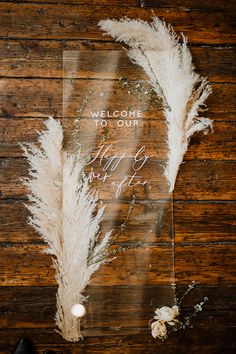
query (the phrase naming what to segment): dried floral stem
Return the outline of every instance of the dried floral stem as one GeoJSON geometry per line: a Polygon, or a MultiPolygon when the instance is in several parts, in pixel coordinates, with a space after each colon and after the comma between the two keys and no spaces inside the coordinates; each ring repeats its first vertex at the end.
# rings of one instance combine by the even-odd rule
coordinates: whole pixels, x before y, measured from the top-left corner
{"type": "Polygon", "coordinates": [[[157,217],[153,224],[151,228],[149,229],[148,234],[151,234],[157,226],[159,226],[162,220],[162,219],[164,212],[164,208],[162,205],[158,212],[157,217]]]}
{"type": "Polygon", "coordinates": [[[89,89],[87,94],[83,100],[82,99],[82,103],[78,111],[77,112],[79,113],[77,117],[74,121],[74,129],[72,134],[73,140],[74,149],[74,153],[76,153],[80,152],[81,146],[80,141],[79,143],[80,127],[80,121],[85,110],[89,102],[91,97],[95,91],[95,89],[89,89]]]}
{"type": "Polygon", "coordinates": [[[197,315],[198,313],[202,311],[203,307],[206,303],[207,302],[209,301],[208,297],[204,297],[203,301],[198,304],[197,304],[194,306],[194,310],[192,314],[188,316],[185,317],[183,323],[185,325],[184,327],[181,327],[184,329],[186,325],[187,326],[188,326],[192,323],[190,323],[191,319],[197,315]]]}
{"type": "Polygon", "coordinates": [[[145,52],[140,45],[137,45],[137,47],[140,51],[141,53],[145,58],[147,62],[149,68],[152,74],[155,79],[155,84],[157,85],[158,89],[157,93],[162,97],[164,104],[165,107],[170,111],[171,111],[171,109],[170,105],[169,105],[163,90],[161,86],[153,69],[148,58],[148,57],[145,52]]]}
{"type": "MultiPolygon", "coordinates": [[[[109,245],[108,243],[109,248],[115,244],[118,238],[119,238],[126,228],[132,213],[133,209],[135,205],[135,200],[136,198],[134,194],[131,201],[129,204],[125,219],[120,226],[119,230],[114,236],[110,238],[109,245]]],[[[132,248],[136,248],[140,246],[140,242],[135,245],[130,246],[122,246],[114,248],[114,249],[107,254],[108,253],[103,254],[103,250],[96,256],[98,256],[97,261],[101,262],[100,261],[106,258],[108,258],[112,259],[112,256],[123,252],[128,249],[132,248]]],[[[89,252],[88,261],[89,266],[93,261],[91,257],[89,252]]]]}
{"type": "Polygon", "coordinates": [[[201,310],[202,312],[203,307],[208,300],[208,298],[204,297],[203,301],[198,304],[194,305],[194,310],[189,316],[185,316],[183,320],[179,319],[179,315],[181,315],[181,310],[180,306],[182,302],[182,300],[186,297],[189,292],[193,290],[197,283],[193,281],[188,287],[181,298],[178,300],[176,288],[176,283],[171,284],[172,288],[174,291],[174,295],[175,299],[174,300],[175,304],[172,308],[167,306],[164,306],[155,310],[155,314],[154,319],[157,320],[153,322],[151,326],[153,338],[157,338],[157,337],[163,341],[167,339],[169,334],[172,332],[176,332],[187,327],[191,324],[191,319],[197,315],[201,310]]]}
{"type": "MultiPolygon", "coordinates": [[[[144,245],[142,241],[139,241],[134,244],[122,245],[117,247],[110,251],[109,250],[108,256],[110,260],[117,258],[113,256],[115,256],[124,252],[128,250],[142,248],[144,245]]],[[[101,254],[101,258],[100,256],[99,261],[104,261],[102,260],[107,259],[107,256],[102,256],[101,254]]],[[[91,264],[93,264],[92,262],[91,264]]]]}
{"type": "Polygon", "coordinates": [[[122,87],[127,89],[128,90],[128,94],[132,94],[136,96],[137,96],[139,101],[142,102],[148,97],[149,101],[150,99],[150,104],[154,106],[160,106],[161,102],[161,100],[156,94],[152,87],[151,87],[149,83],[147,88],[147,84],[143,85],[145,84],[135,81],[131,81],[128,77],[123,77],[123,76],[119,78],[119,82],[121,83],[122,87]]]}
{"type": "Polygon", "coordinates": [[[113,243],[119,238],[122,233],[126,228],[132,213],[134,207],[136,203],[136,197],[133,193],[133,196],[128,208],[125,219],[120,226],[120,228],[118,232],[112,237],[112,243],[113,243]]]}
{"type": "Polygon", "coordinates": [[[182,296],[178,301],[178,306],[180,306],[184,298],[196,287],[198,283],[194,281],[191,282],[193,283],[189,285],[182,296]]]}
{"type": "Polygon", "coordinates": [[[174,294],[174,303],[177,307],[179,303],[178,295],[177,294],[177,290],[176,283],[172,283],[171,286],[173,290],[174,294]]]}

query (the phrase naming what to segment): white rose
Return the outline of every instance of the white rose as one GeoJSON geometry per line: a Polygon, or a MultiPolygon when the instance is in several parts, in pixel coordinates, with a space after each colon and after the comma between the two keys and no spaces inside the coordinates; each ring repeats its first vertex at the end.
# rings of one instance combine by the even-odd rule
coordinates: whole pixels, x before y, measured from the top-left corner
{"type": "Polygon", "coordinates": [[[154,338],[165,339],[165,338],[167,334],[167,329],[165,323],[162,321],[156,321],[151,324],[152,334],[152,335],[154,338]]]}
{"type": "Polygon", "coordinates": [[[166,322],[170,322],[174,320],[175,318],[175,317],[179,315],[179,311],[178,306],[177,307],[176,305],[172,307],[164,306],[160,308],[156,309],[155,314],[157,315],[153,317],[156,319],[159,320],[166,322]]]}

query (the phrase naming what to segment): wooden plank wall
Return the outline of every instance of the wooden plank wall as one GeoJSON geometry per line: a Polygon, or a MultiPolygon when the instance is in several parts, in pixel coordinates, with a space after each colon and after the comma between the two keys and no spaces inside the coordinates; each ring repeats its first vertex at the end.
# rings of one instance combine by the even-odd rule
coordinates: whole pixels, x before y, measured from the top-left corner
{"type": "MultiPolygon", "coordinates": [[[[235,265],[235,140],[235,59],[235,38],[233,30],[235,15],[235,1],[203,0],[63,0],[59,2],[55,0],[26,0],[22,1],[0,1],[0,116],[1,134],[0,161],[1,165],[0,178],[1,233],[0,238],[1,253],[0,264],[1,271],[0,284],[1,313],[0,350],[2,354],[9,354],[20,335],[27,334],[34,342],[39,353],[48,348],[58,353],[115,353],[124,354],[128,353],[229,354],[235,352],[235,288],[236,282],[235,265]],[[26,192],[18,178],[26,174],[26,164],[21,156],[18,141],[34,141],[36,136],[33,129],[42,127],[42,120],[50,114],[61,118],[62,92],[62,52],[66,49],[120,49],[97,29],[99,19],[126,17],[150,20],[152,8],[156,14],[172,24],[178,33],[183,32],[187,35],[197,70],[208,77],[213,86],[213,93],[209,98],[207,116],[214,119],[214,133],[209,135],[196,134],[191,141],[190,147],[179,173],[174,194],[174,210],[176,241],[176,272],[179,291],[184,291],[184,286],[194,279],[202,284],[186,302],[183,310],[187,311],[204,296],[208,296],[210,300],[205,309],[193,323],[194,327],[170,337],[166,343],[153,340],[149,333],[139,334],[99,335],[95,332],[87,338],[84,343],[74,344],[67,343],[54,331],[53,316],[55,309],[55,283],[49,257],[39,252],[44,248],[35,232],[26,224],[27,213],[23,205],[26,192]]],[[[104,309],[104,322],[111,327],[120,316],[112,301],[109,308],[104,309]]],[[[125,288],[119,278],[115,282],[116,290],[108,287],[112,275],[107,275],[106,293],[125,298],[125,288]]],[[[93,297],[95,286],[100,284],[98,277],[87,291],[93,297]]],[[[154,296],[151,284],[145,300],[148,304],[154,296]]],[[[95,302],[102,301],[104,283],[100,288],[100,298],[96,290],[95,302]]],[[[136,294],[141,291],[137,281],[136,294]]],[[[124,304],[127,308],[127,312],[132,311],[128,304],[124,304]]]]}

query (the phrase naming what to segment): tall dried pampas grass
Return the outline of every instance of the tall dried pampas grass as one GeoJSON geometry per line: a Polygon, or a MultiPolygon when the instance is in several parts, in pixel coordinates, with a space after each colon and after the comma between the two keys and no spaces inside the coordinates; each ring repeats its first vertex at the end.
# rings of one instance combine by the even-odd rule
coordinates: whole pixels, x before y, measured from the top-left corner
{"type": "Polygon", "coordinates": [[[151,84],[156,93],[162,98],[165,116],[168,129],[168,160],[165,168],[165,172],[169,185],[169,192],[173,191],[179,167],[187,150],[190,137],[197,131],[205,130],[213,125],[210,119],[199,117],[198,113],[202,111],[203,106],[206,99],[211,92],[211,89],[206,79],[195,73],[191,55],[187,46],[187,42],[184,36],[182,42],[179,39],[173,29],[155,16],[151,24],[141,20],[131,20],[126,18],[119,20],[104,20],[99,22],[99,27],[118,41],[123,42],[130,47],[128,54],[132,61],[142,67],[150,79],[151,84]]]}
{"type": "Polygon", "coordinates": [[[30,203],[27,207],[31,214],[29,222],[39,233],[48,245],[47,253],[51,254],[56,271],[56,279],[58,283],[56,323],[63,337],[69,341],[78,341],[81,336],[80,327],[80,320],[71,313],[72,306],[76,304],[82,304],[85,299],[83,292],[85,288],[89,283],[92,275],[108,258],[108,248],[110,232],[106,233],[102,239],[99,234],[99,226],[103,216],[104,208],[100,208],[96,213],[98,193],[90,192],[88,182],[83,173],[85,163],[81,155],[71,154],[63,150],[63,130],[59,121],[50,118],[45,123],[47,130],[39,135],[40,149],[31,143],[23,146],[24,154],[29,164],[29,178],[24,181],[30,193],[28,196],[30,203]]]}

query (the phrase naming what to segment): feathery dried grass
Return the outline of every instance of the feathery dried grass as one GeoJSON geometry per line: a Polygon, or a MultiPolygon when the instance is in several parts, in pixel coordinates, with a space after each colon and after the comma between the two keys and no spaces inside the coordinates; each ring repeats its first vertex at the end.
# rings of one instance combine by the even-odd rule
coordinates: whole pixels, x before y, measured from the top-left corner
{"type": "Polygon", "coordinates": [[[56,271],[56,279],[58,283],[56,323],[63,337],[70,341],[78,341],[81,336],[79,320],[71,314],[71,308],[74,304],[81,303],[85,300],[83,293],[85,287],[89,284],[91,276],[104,262],[108,261],[108,247],[111,232],[107,232],[102,239],[99,234],[99,227],[103,216],[104,208],[100,208],[96,213],[98,194],[90,191],[87,179],[83,176],[84,161],[81,155],[70,154],[63,150],[63,130],[59,121],[49,118],[45,123],[47,130],[39,134],[40,149],[32,144],[23,145],[24,154],[29,164],[29,178],[24,181],[30,193],[28,196],[30,203],[27,207],[31,214],[29,222],[39,233],[48,245],[47,252],[53,256],[53,261],[56,271]]]}
{"type": "Polygon", "coordinates": [[[119,20],[104,20],[99,22],[99,27],[108,34],[120,42],[123,42],[129,46],[128,54],[132,61],[143,68],[146,73],[150,77],[150,82],[157,95],[162,98],[166,122],[168,129],[168,160],[165,167],[165,175],[169,184],[169,193],[174,190],[175,183],[180,165],[187,150],[190,137],[196,132],[204,130],[212,126],[212,120],[197,116],[203,109],[204,103],[211,91],[211,89],[206,79],[195,73],[191,54],[187,46],[187,39],[183,36],[182,43],[170,25],[168,27],[165,22],[154,16],[151,24],[141,20],[131,20],[127,18],[119,20]]]}

